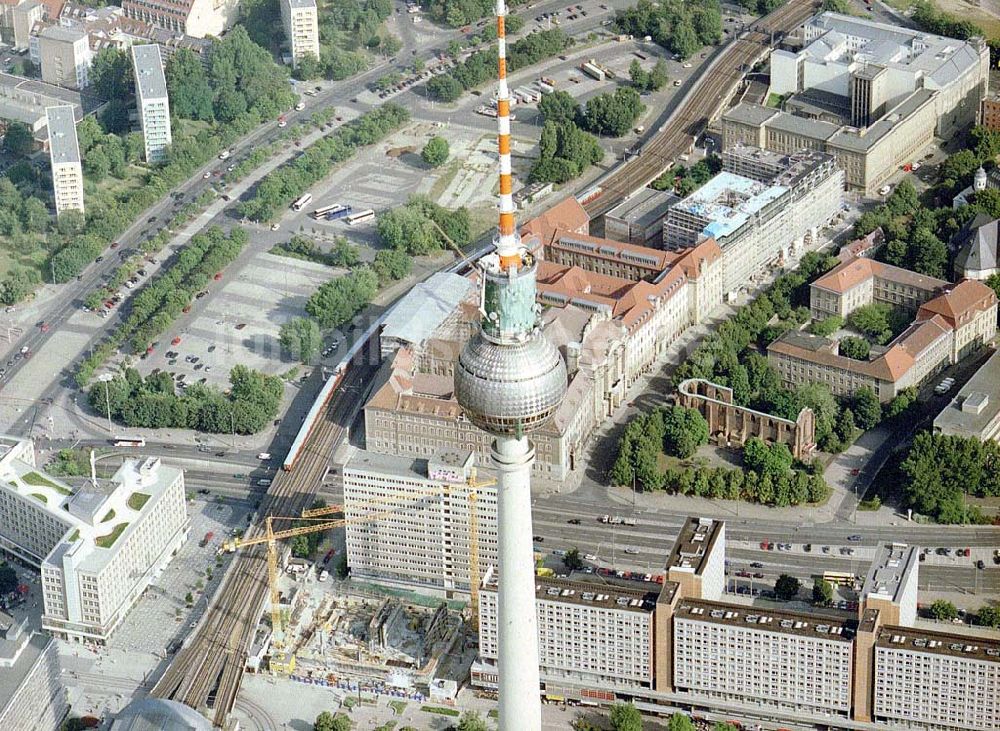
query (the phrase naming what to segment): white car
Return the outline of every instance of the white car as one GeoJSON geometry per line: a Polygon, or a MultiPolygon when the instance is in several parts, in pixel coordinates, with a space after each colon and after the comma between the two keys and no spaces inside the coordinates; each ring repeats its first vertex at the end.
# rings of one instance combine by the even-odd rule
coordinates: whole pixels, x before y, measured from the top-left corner
{"type": "Polygon", "coordinates": [[[682,64],[682,66],[683,68],[688,69],[692,68],[692,64],[690,62],[686,62],[682,64]]]}
{"type": "Polygon", "coordinates": [[[278,223],[273,223],[270,227],[270,231],[275,231],[279,230],[280,226],[278,223]]]}
{"type": "Polygon", "coordinates": [[[884,196],[888,195],[891,191],[891,187],[887,185],[879,189],[878,193],[879,195],[884,196]]]}
{"type": "Polygon", "coordinates": [[[300,111],[304,110],[305,106],[304,102],[301,102],[301,101],[296,104],[294,108],[296,111],[300,111]]]}
{"type": "Polygon", "coordinates": [[[211,171],[207,171],[202,175],[203,179],[207,179],[206,180],[211,178],[211,171]]]}
{"type": "Polygon", "coordinates": [[[262,452],[257,455],[258,460],[267,460],[271,459],[271,454],[267,452],[262,452]]]}
{"type": "Polygon", "coordinates": [[[598,557],[594,554],[585,554],[585,559],[589,561],[596,561],[598,557]]]}
{"type": "Polygon", "coordinates": [[[638,549],[630,547],[625,547],[624,551],[625,554],[634,555],[639,553],[638,549]]]}
{"type": "Polygon", "coordinates": [[[231,154],[232,153],[228,150],[224,150],[223,152],[219,154],[218,159],[221,160],[225,160],[229,158],[231,154]]]}

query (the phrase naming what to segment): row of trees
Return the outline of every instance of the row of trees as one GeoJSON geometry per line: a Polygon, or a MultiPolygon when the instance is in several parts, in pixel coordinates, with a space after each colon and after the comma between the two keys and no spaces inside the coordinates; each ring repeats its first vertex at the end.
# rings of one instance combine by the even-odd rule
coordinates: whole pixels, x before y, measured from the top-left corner
{"type": "Polygon", "coordinates": [[[253,434],[264,428],[277,414],[283,391],[281,380],[238,364],[230,372],[230,388],[226,394],[214,387],[201,384],[191,384],[180,396],[176,391],[172,375],[162,371],[154,372],[144,379],[135,369],[128,368],[108,382],[95,383],[88,392],[89,406],[97,413],[105,413],[110,409],[111,417],[131,428],[175,428],[194,429],[211,433],[253,434]]]}
{"type": "Polygon", "coordinates": [[[927,0],[919,0],[913,5],[911,18],[921,29],[939,35],[965,40],[973,36],[984,36],[983,30],[972,21],[961,19],[937,8],[935,4],[927,0]]]}
{"type": "MultiPolygon", "coordinates": [[[[491,49],[484,49],[473,53],[462,63],[450,72],[438,75],[428,81],[425,87],[429,97],[437,101],[448,102],[456,101],[463,92],[477,87],[494,79],[496,75],[496,52],[491,49]]],[[[511,73],[557,55],[571,45],[573,41],[559,27],[550,30],[536,31],[518,40],[507,48],[507,72],[511,73]]]]}
{"type": "Polygon", "coordinates": [[[635,88],[642,92],[652,92],[657,91],[664,87],[669,80],[666,63],[663,59],[657,59],[654,66],[651,70],[647,71],[643,69],[640,63],[637,59],[633,59],[629,68],[629,74],[631,82],[635,88]]]}
{"type": "Polygon", "coordinates": [[[385,104],[344,125],[328,136],[320,138],[292,160],[283,164],[263,178],[257,186],[252,196],[241,203],[241,214],[255,221],[268,221],[281,209],[287,206],[316,182],[326,177],[335,165],[348,159],[361,147],[373,144],[397,129],[410,119],[408,111],[396,104],[385,104]]]}
{"type": "Polygon", "coordinates": [[[703,46],[719,43],[722,37],[722,21],[718,0],[708,0],[702,3],[685,3],[680,0],[667,0],[657,3],[646,0],[640,0],[637,4],[616,14],[615,25],[620,32],[640,37],[649,35],[658,43],[680,57],[685,59],[693,55],[703,46]]]}
{"type": "MultiPolygon", "coordinates": [[[[940,621],[951,621],[961,616],[958,608],[950,601],[940,599],[934,601],[930,606],[928,611],[931,617],[940,621]]],[[[989,605],[984,605],[974,614],[974,622],[979,625],[996,629],[1000,626],[1000,607],[989,605]]]]}
{"type": "Polygon", "coordinates": [[[924,431],[916,435],[906,457],[900,465],[904,502],[918,512],[931,517],[938,522],[951,524],[983,521],[978,507],[966,505],[966,496],[987,497],[1000,495],[1000,445],[991,440],[984,442],[974,438],[936,434],[924,431]]]}
{"type": "Polygon", "coordinates": [[[328,251],[324,251],[315,241],[303,235],[295,235],[287,242],[278,244],[272,248],[270,253],[297,259],[309,261],[333,267],[352,268],[360,262],[360,254],[357,246],[349,242],[346,238],[338,236],[328,251]]]}
{"type": "MultiPolygon", "coordinates": [[[[493,15],[495,9],[495,4],[489,0],[424,0],[423,4],[432,19],[440,23],[453,27],[460,27],[474,22],[484,17],[493,15]]],[[[509,4],[514,5],[520,4],[524,0],[518,0],[509,4]]]]}
{"type": "Polygon", "coordinates": [[[167,329],[215,273],[223,269],[239,255],[249,239],[244,229],[236,227],[227,235],[220,227],[214,226],[205,232],[194,236],[164,271],[132,297],[128,317],[81,364],[75,379],[81,387],[88,383],[97,369],[122,346],[128,344],[134,352],[144,352],[153,340],[167,329]]]}
{"type": "Polygon", "coordinates": [[[792,469],[793,459],[787,447],[781,444],[769,445],[756,438],[750,439],[744,447],[744,470],[684,463],[664,469],[659,465],[662,453],[682,459],[693,457],[697,447],[708,442],[708,425],[698,411],[678,406],[656,407],[649,414],[635,416],[625,428],[609,477],[614,484],[621,486],[634,485],[638,491],[668,491],[683,495],[748,501],[778,506],[796,505],[805,502],[817,502],[827,498],[828,488],[820,475],[792,469]]]}

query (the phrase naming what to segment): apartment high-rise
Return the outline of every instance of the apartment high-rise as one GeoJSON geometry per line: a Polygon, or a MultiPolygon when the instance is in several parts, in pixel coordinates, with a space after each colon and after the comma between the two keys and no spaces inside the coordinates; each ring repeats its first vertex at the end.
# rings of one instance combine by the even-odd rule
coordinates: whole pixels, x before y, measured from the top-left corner
{"type": "Polygon", "coordinates": [[[309,54],[318,60],[320,55],[318,24],[318,16],[316,0],[281,0],[280,4],[283,22],[291,56],[293,68],[297,68],[301,59],[309,54]]]}
{"type": "Polygon", "coordinates": [[[89,69],[93,58],[89,34],[81,27],[53,25],[43,29],[38,36],[38,44],[42,78],[45,82],[70,88],[81,89],[89,85],[89,69]]]}
{"type": "Polygon", "coordinates": [[[59,215],[67,210],[75,210],[84,213],[83,178],[73,105],[62,105],[46,108],[50,158],[56,213],[59,215]]]}
{"type": "Polygon", "coordinates": [[[131,47],[136,89],[137,105],[144,139],[146,159],[150,164],[165,160],[167,149],[172,141],[169,104],[167,89],[161,56],[158,44],[145,44],[131,47]]]}
{"type": "Polygon", "coordinates": [[[477,480],[473,452],[444,452],[428,460],[407,458],[359,451],[352,455],[343,470],[345,516],[349,521],[346,527],[347,558],[352,575],[383,583],[408,585],[447,593],[468,594],[470,589],[470,491],[474,493],[479,562],[483,572],[497,561],[497,499],[495,483],[473,487],[477,480]]]}

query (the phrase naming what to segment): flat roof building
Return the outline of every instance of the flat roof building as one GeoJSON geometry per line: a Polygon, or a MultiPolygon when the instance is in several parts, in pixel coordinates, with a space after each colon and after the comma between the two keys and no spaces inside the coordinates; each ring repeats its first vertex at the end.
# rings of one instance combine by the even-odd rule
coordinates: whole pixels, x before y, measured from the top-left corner
{"type": "Polygon", "coordinates": [[[74,117],[78,123],[84,116],[95,112],[103,106],[102,101],[87,94],[38,81],[0,72],[0,119],[22,122],[30,127],[36,138],[45,136],[43,131],[47,123],[46,108],[54,106],[71,105],[74,110],[74,117]]]}
{"type": "MultiPolygon", "coordinates": [[[[633,589],[605,584],[536,577],[535,584],[538,627],[540,674],[549,696],[559,696],[562,683],[585,685],[584,697],[612,699],[616,688],[652,688],[654,681],[654,613],[659,592],[633,589]]],[[[497,624],[497,573],[491,569],[485,576],[479,596],[479,627],[480,657],[473,669],[473,682],[481,686],[496,687],[498,647],[497,624]]]]}
{"type": "Polygon", "coordinates": [[[165,160],[168,147],[172,142],[170,113],[167,88],[160,51],[158,44],[133,45],[131,50],[134,70],[137,103],[144,140],[146,159],[148,163],[157,163],[165,160]]]}
{"type": "Polygon", "coordinates": [[[38,45],[42,76],[44,82],[71,88],[81,89],[89,86],[89,71],[93,56],[91,48],[89,35],[83,28],[76,26],[51,25],[43,29],[38,35],[38,45]]]}
{"type": "Polygon", "coordinates": [[[990,439],[1000,441],[1000,352],[994,352],[933,420],[934,431],[941,434],[979,439],[985,441],[990,439]]]}
{"type": "Polygon", "coordinates": [[[57,216],[67,210],[85,211],[83,195],[83,175],[73,106],[68,105],[46,108],[50,159],[55,207],[57,216]]]}
{"type": "Polygon", "coordinates": [[[389,584],[412,586],[448,594],[468,594],[470,590],[470,511],[474,510],[481,577],[497,559],[497,502],[495,481],[477,477],[474,454],[467,450],[440,453],[426,460],[355,451],[345,465],[343,471],[347,558],[353,576],[389,584]]]}
{"type": "Polygon", "coordinates": [[[911,626],[915,623],[917,615],[917,580],[919,556],[919,548],[899,543],[882,543],[876,547],[876,552],[860,593],[859,618],[866,610],[876,609],[880,612],[882,624],[911,626]]]}
{"type": "Polygon", "coordinates": [[[643,188],[628,198],[605,215],[605,234],[609,238],[642,246],[659,247],[662,243],[663,221],[670,207],[679,201],[679,197],[668,191],[658,191],[651,188],[643,188]]]}
{"type": "Polygon", "coordinates": [[[667,579],[678,584],[683,597],[717,600],[722,597],[726,585],[725,566],[725,522],[706,518],[688,517],[681,529],[666,562],[666,573],[667,579]]]}
{"type": "Polygon", "coordinates": [[[4,639],[0,644],[0,727],[13,730],[56,730],[69,712],[68,696],[62,681],[58,648],[55,640],[41,633],[28,631],[21,628],[14,637],[4,639]]]}
{"type": "Polygon", "coordinates": [[[183,471],[161,465],[159,458],[125,461],[108,482],[90,483],[76,490],[36,468],[32,441],[0,436],[0,545],[7,551],[40,568],[44,605],[43,628],[61,639],[104,643],[151,581],[185,540],[187,528],[183,471]]]}
{"type": "Polygon", "coordinates": [[[123,0],[121,6],[126,15],[133,19],[162,28],[175,34],[182,33],[195,38],[220,37],[237,20],[239,5],[237,0],[123,0]]]}

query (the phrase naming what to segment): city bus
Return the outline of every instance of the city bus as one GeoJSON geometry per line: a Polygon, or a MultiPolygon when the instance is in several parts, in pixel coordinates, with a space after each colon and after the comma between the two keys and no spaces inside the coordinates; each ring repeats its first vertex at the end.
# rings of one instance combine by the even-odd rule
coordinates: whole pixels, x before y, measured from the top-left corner
{"type": "Polygon", "coordinates": [[[346,217],[350,215],[352,211],[352,206],[343,206],[340,210],[336,210],[326,214],[325,218],[329,221],[335,221],[346,217]]]}
{"type": "Polygon", "coordinates": [[[329,213],[335,212],[343,210],[345,206],[338,204],[333,204],[331,205],[323,206],[316,209],[311,214],[314,219],[318,220],[324,218],[329,213]]]}
{"type": "Polygon", "coordinates": [[[114,446],[119,447],[145,447],[145,439],[142,437],[117,437],[113,442],[114,446]]]}
{"type": "Polygon", "coordinates": [[[824,580],[835,585],[844,586],[853,586],[857,580],[854,574],[847,572],[826,571],[822,574],[824,580]]]}
{"type": "Polygon", "coordinates": [[[310,193],[306,193],[292,203],[292,209],[295,211],[300,211],[307,205],[311,202],[313,197],[310,193]]]}
{"type": "Polygon", "coordinates": [[[367,209],[348,216],[344,220],[349,225],[354,225],[371,220],[375,218],[375,211],[372,209],[367,209]]]}

